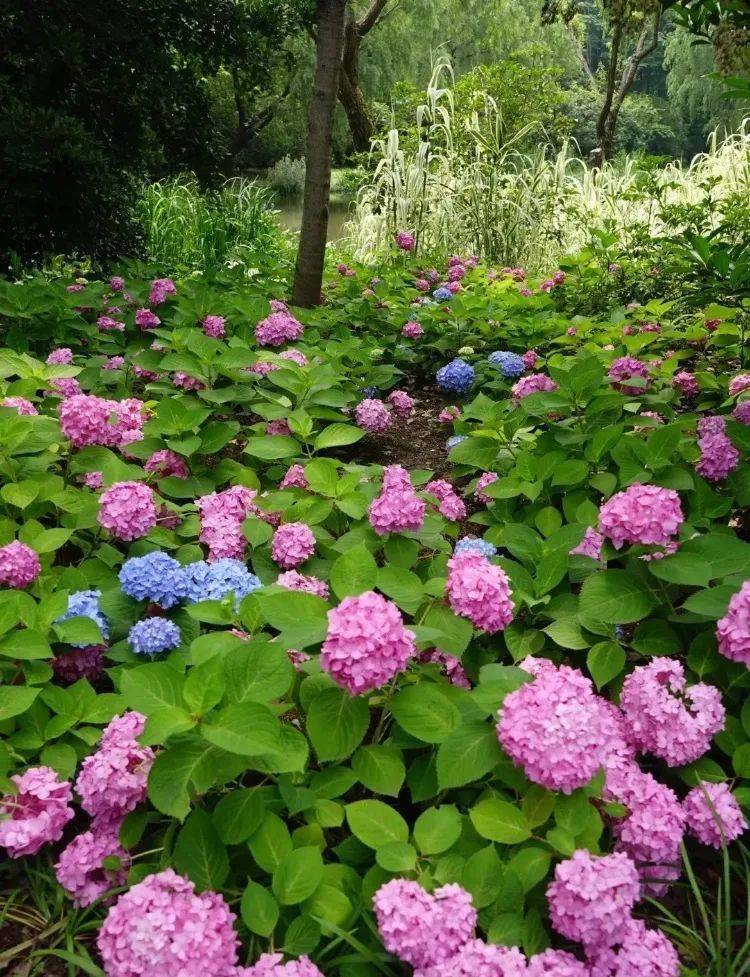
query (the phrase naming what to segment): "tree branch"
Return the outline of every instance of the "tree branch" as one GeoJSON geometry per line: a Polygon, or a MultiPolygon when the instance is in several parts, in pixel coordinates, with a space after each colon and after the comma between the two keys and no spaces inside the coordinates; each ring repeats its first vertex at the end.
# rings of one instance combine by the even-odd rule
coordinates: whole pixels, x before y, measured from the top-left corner
{"type": "Polygon", "coordinates": [[[361,21],[356,24],[356,30],[360,37],[363,37],[374,27],[390,0],[372,0],[371,4],[361,21]]]}
{"type": "Polygon", "coordinates": [[[661,13],[657,10],[652,25],[644,25],[633,53],[627,61],[618,88],[615,99],[615,112],[618,112],[635,79],[639,67],[643,60],[656,49],[659,39],[659,31],[661,20],[661,13]]]}

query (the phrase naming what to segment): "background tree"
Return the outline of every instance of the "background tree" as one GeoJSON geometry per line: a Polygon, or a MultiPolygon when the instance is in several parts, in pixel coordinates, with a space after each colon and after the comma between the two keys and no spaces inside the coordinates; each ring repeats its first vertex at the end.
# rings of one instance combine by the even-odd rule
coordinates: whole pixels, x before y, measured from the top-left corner
{"type": "Polygon", "coordinates": [[[347,0],[317,0],[314,31],[316,47],[316,66],[308,113],[308,125],[306,147],[306,172],[302,220],[292,293],[293,304],[304,306],[319,304],[323,277],[329,208],[333,126],[340,73],[347,0]]]}
{"type": "Polygon", "coordinates": [[[385,12],[392,0],[370,0],[369,6],[359,18],[352,3],[347,6],[344,33],[344,41],[339,82],[338,97],[347,117],[353,144],[355,151],[368,152],[376,129],[371,113],[359,83],[359,60],[361,44],[385,12]]]}

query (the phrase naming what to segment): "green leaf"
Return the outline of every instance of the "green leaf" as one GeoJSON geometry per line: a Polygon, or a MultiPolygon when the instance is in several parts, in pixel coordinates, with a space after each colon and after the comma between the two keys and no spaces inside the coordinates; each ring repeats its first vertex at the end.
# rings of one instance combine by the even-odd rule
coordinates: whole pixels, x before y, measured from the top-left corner
{"type": "Polygon", "coordinates": [[[8,633],[0,639],[0,656],[25,661],[46,659],[52,657],[52,651],[45,637],[37,631],[32,629],[21,629],[8,633]]]}
{"type": "Polygon", "coordinates": [[[325,689],[313,699],[308,710],[307,725],[307,732],[320,761],[326,761],[342,759],[350,755],[361,742],[367,731],[370,720],[369,708],[366,700],[358,697],[352,697],[342,689],[335,687],[325,689]]]}
{"type": "Polygon", "coordinates": [[[750,744],[743,744],[734,752],[732,760],[735,773],[739,776],[750,780],[750,744]]]}
{"type": "Polygon", "coordinates": [[[255,457],[268,461],[285,459],[295,457],[300,454],[300,444],[292,438],[278,435],[259,437],[250,437],[245,448],[245,452],[255,457]]]}
{"type": "Polygon", "coordinates": [[[493,903],[500,893],[503,879],[502,865],[494,845],[490,844],[471,855],[465,862],[460,882],[472,894],[472,901],[476,908],[481,909],[493,903]]]}
{"type": "Polygon", "coordinates": [[[287,828],[282,819],[275,814],[268,812],[260,826],[247,841],[248,846],[254,859],[261,869],[272,874],[285,857],[292,851],[293,845],[291,837],[287,828]]]}
{"type": "Polygon", "coordinates": [[[182,706],[183,700],[182,692],[185,682],[184,676],[168,663],[152,663],[128,669],[122,672],[120,683],[122,694],[128,706],[148,716],[166,707],[182,706]]]}
{"type": "Polygon", "coordinates": [[[0,686],[0,722],[22,714],[35,702],[40,690],[37,688],[30,688],[22,686],[0,686]]]}
{"type": "Polygon", "coordinates": [[[625,667],[626,657],[625,653],[621,646],[615,642],[605,641],[597,644],[590,649],[587,658],[587,667],[598,689],[607,684],[620,674],[625,667]]]}
{"type": "Polygon", "coordinates": [[[462,724],[439,745],[437,757],[437,771],[438,783],[441,790],[462,786],[480,779],[491,771],[503,757],[494,727],[480,721],[473,721],[462,724]]]}
{"type": "Polygon", "coordinates": [[[272,883],[273,892],[280,905],[296,905],[308,898],[315,892],[323,877],[323,865],[320,849],[311,846],[296,849],[286,855],[273,872],[272,883]]]}
{"type": "Polygon", "coordinates": [[[224,659],[228,699],[235,702],[266,702],[280,698],[289,690],[294,677],[294,668],[285,651],[276,644],[265,643],[244,644],[233,649],[224,659]]]}
{"type": "Polygon", "coordinates": [[[401,691],[391,700],[390,707],[392,714],[400,726],[411,735],[425,742],[438,743],[445,741],[460,723],[460,713],[440,687],[423,683],[418,686],[409,686],[401,691]]]}
{"type": "Polygon", "coordinates": [[[441,633],[437,644],[442,651],[460,657],[469,645],[473,634],[473,626],[469,621],[454,614],[446,605],[436,604],[428,612],[424,621],[424,625],[441,633]]]}
{"type": "Polygon", "coordinates": [[[521,849],[512,856],[508,864],[510,870],[520,881],[523,889],[526,893],[548,875],[551,859],[549,851],[533,845],[521,849]]]}
{"type": "Polygon", "coordinates": [[[358,595],[375,587],[378,571],[377,565],[373,556],[364,546],[356,546],[346,552],[335,561],[330,570],[330,583],[335,595],[341,599],[347,596],[358,595]]]}
{"type": "Polygon", "coordinates": [[[324,450],[329,448],[349,445],[358,442],[365,434],[364,430],[349,424],[341,423],[335,423],[328,426],[321,431],[316,438],[314,446],[316,450],[324,450]]]}
{"type": "Polygon", "coordinates": [[[629,623],[646,617],[655,604],[654,598],[649,590],[625,570],[607,570],[592,574],[583,583],[580,598],[580,608],[582,615],[594,621],[615,624],[629,623]]]}
{"type": "Polygon", "coordinates": [[[389,872],[396,873],[410,872],[415,868],[417,860],[417,853],[411,844],[404,842],[394,842],[385,845],[378,849],[375,856],[377,865],[389,872]]]}
{"type": "Polygon", "coordinates": [[[55,624],[54,629],[60,641],[66,643],[80,646],[101,644],[103,639],[100,628],[91,618],[83,616],[76,616],[55,624]]]}
{"type": "Polygon", "coordinates": [[[735,585],[723,585],[696,592],[689,597],[683,604],[684,609],[707,618],[716,620],[726,614],[729,601],[739,588],[739,584],[735,585]]]}
{"type": "Polygon", "coordinates": [[[209,742],[222,749],[242,756],[253,757],[272,752],[280,747],[280,725],[272,711],[264,705],[251,702],[242,702],[227,706],[218,713],[212,716],[212,722],[203,724],[201,728],[202,734],[209,742]]]}
{"type": "Polygon", "coordinates": [[[442,853],[451,848],[461,835],[462,825],[462,818],[456,807],[452,805],[431,808],[422,813],[417,820],[413,828],[414,838],[418,848],[423,855],[433,855],[442,853]]]}
{"type": "Polygon", "coordinates": [[[238,844],[248,839],[262,824],[265,814],[265,803],[262,793],[256,788],[237,788],[226,794],[221,798],[213,812],[213,822],[222,841],[226,844],[238,844]]]}
{"type": "Polygon", "coordinates": [[[224,694],[226,686],[224,675],[224,663],[219,657],[215,657],[191,668],[187,676],[183,690],[184,701],[188,710],[195,716],[201,716],[220,702],[224,694]]]}
{"type": "Polygon", "coordinates": [[[199,890],[216,890],[221,888],[229,873],[229,862],[226,850],[221,842],[209,815],[203,810],[199,808],[192,812],[178,834],[173,853],[173,858],[176,869],[190,878],[199,890]]]}
{"type": "Polygon", "coordinates": [[[405,767],[401,751],[394,747],[374,744],[360,748],[355,754],[352,760],[352,769],[357,778],[366,788],[374,793],[397,797],[405,780],[405,767]]]}
{"type": "Polygon", "coordinates": [[[195,774],[206,762],[210,762],[212,756],[218,756],[219,752],[208,744],[197,739],[190,739],[170,747],[158,754],[149,774],[148,783],[148,796],[155,808],[163,813],[184,820],[190,809],[189,787],[195,774]]]}
{"type": "Polygon", "coordinates": [[[352,832],[366,846],[375,850],[390,842],[407,842],[409,833],[408,825],[401,815],[388,805],[378,800],[363,800],[346,805],[347,819],[352,832]]]}
{"type": "Polygon", "coordinates": [[[302,648],[323,640],[327,632],[327,603],[316,595],[280,589],[266,592],[257,591],[253,596],[258,603],[264,619],[274,628],[285,633],[293,647],[302,648]]]}
{"type": "Polygon", "coordinates": [[[386,566],[379,569],[377,575],[377,588],[393,600],[406,613],[415,614],[424,599],[424,585],[418,576],[410,570],[395,566],[386,566]]]}
{"type": "Polygon", "coordinates": [[[242,920],[251,932],[265,938],[271,937],[279,918],[279,907],[272,894],[265,887],[251,880],[247,885],[243,894],[240,906],[242,920]]]}
{"type": "Polygon", "coordinates": [[[522,811],[512,804],[497,797],[489,797],[481,801],[470,810],[469,815],[474,827],[481,836],[490,840],[507,844],[517,844],[526,840],[531,836],[531,831],[525,816],[522,811]]]}

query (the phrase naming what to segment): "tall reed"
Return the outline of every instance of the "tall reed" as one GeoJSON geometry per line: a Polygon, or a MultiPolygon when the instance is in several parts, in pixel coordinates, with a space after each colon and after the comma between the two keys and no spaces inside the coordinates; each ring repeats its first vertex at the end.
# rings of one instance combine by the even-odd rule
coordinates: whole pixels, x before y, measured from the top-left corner
{"type": "Polygon", "coordinates": [[[510,141],[504,141],[501,111],[490,96],[485,96],[483,109],[464,121],[455,116],[451,63],[438,59],[423,104],[418,107],[416,121],[421,139],[415,151],[405,152],[395,128],[372,145],[376,164],[369,182],[361,188],[345,243],[359,260],[375,261],[388,253],[397,230],[409,230],[416,235],[418,250],[425,254],[476,253],[488,260],[540,270],[550,269],[561,257],[588,244],[592,228],[605,228],[617,236],[624,251],[639,236],[661,234],[679,206],[709,204],[715,208],[715,225],[722,220],[722,202],[750,193],[750,118],[738,132],[721,141],[715,133],[705,151],[686,165],[676,161],[647,174],[635,159],[607,163],[594,169],[576,154],[574,143],[555,150],[539,131],[540,148],[532,154],[520,152],[516,147],[529,133],[528,127],[510,141]],[[458,126],[468,138],[469,149],[456,150],[458,126]]]}

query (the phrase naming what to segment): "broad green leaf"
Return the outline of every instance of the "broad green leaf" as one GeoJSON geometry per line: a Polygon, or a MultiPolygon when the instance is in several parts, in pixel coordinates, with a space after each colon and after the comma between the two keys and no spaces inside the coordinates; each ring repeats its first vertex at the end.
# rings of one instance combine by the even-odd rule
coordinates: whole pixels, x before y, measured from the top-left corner
{"type": "Polygon", "coordinates": [[[623,570],[608,570],[592,574],[584,582],[580,597],[580,608],[582,615],[592,620],[612,624],[630,623],[646,617],[656,603],[651,592],[630,574],[623,570]]]}
{"type": "Polygon", "coordinates": [[[480,779],[490,772],[503,757],[494,727],[478,720],[462,724],[439,745],[437,757],[437,772],[438,782],[441,790],[464,785],[480,779]]]}
{"type": "Polygon", "coordinates": [[[301,847],[285,855],[273,872],[272,885],[273,892],[280,905],[295,905],[310,897],[315,892],[323,877],[323,864],[320,850],[315,847],[301,847]]]}
{"type": "Polygon", "coordinates": [[[481,836],[490,840],[507,844],[517,844],[531,837],[531,831],[524,814],[518,807],[497,797],[490,797],[481,801],[469,811],[470,818],[476,830],[481,836]]]}
{"type": "Polygon", "coordinates": [[[460,723],[460,713],[440,687],[423,683],[418,686],[409,686],[401,691],[391,700],[390,709],[398,724],[407,732],[418,739],[431,743],[440,743],[445,741],[460,723]]]}
{"type": "Polygon", "coordinates": [[[376,744],[359,748],[352,759],[352,769],[357,778],[366,788],[374,793],[397,797],[405,780],[405,768],[401,751],[394,747],[376,744]]]}
{"type": "Polygon", "coordinates": [[[204,723],[201,728],[203,736],[211,743],[229,752],[248,757],[254,757],[278,749],[280,745],[280,726],[272,711],[265,706],[255,702],[243,702],[229,705],[211,717],[211,724],[204,723]]]}
{"type": "Polygon", "coordinates": [[[350,549],[336,560],[331,568],[330,575],[330,583],[335,595],[341,599],[347,596],[360,594],[374,588],[378,574],[378,567],[372,554],[363,546],[357,546],[350,549]]]}
{"type": "Polygon", "coordinates": [[[229,862],[226,850],[221,842],[209,815],[198,807],[188,818],[178,834],[173,853],[175,868],[189,877],[200,891],[220,889],[229,874],[229,862]]]}
{"type": "Polygon", "coordinates": [[[409,833],[408,825],[401,815],[391,807],[379,800],[363,800],[346,805],[347,820],[354,835],[366,846],[376,850],[389,842],[407,842],[409,833]]]}
{"type": "Polygon", "coordinates": [[[415,841],[420,852],[424,855],[434,855],[447,851],[459,838],[462,828],[462,818],[456,807],[452,805],[446,805],[428,809],[421,814],[415,823],[413,831],[415,841]]]}
{"type": "Polygon", "coordinates": [[[238,844],[246,840],[260,827],[265,815],[265,803],[262,793],[256,788],[237,788],[222,796],[212,814],[214,824],[221,839],[226,844],[238,844]]]}
{"type": "Polygon", "coordinates": [[[362,741],[368,728],[370,720],[370,712],[366,699],[351,696],[344,690],[337,687],[324,689],[313,699],[308,711],[307,722],[307,732],[319,759],[325,761],[342,759],[350,755],[362,741]]]}
{"type": "Polygon", "coordinates": [[[279,915],[279,907],[272,894],[263,886],[250,880],[247,885],[243,894],[240,906],[240,912],[243,921],[250,931],[262,937],[267,938],[271,936],[278,921],[279,915]]]}

